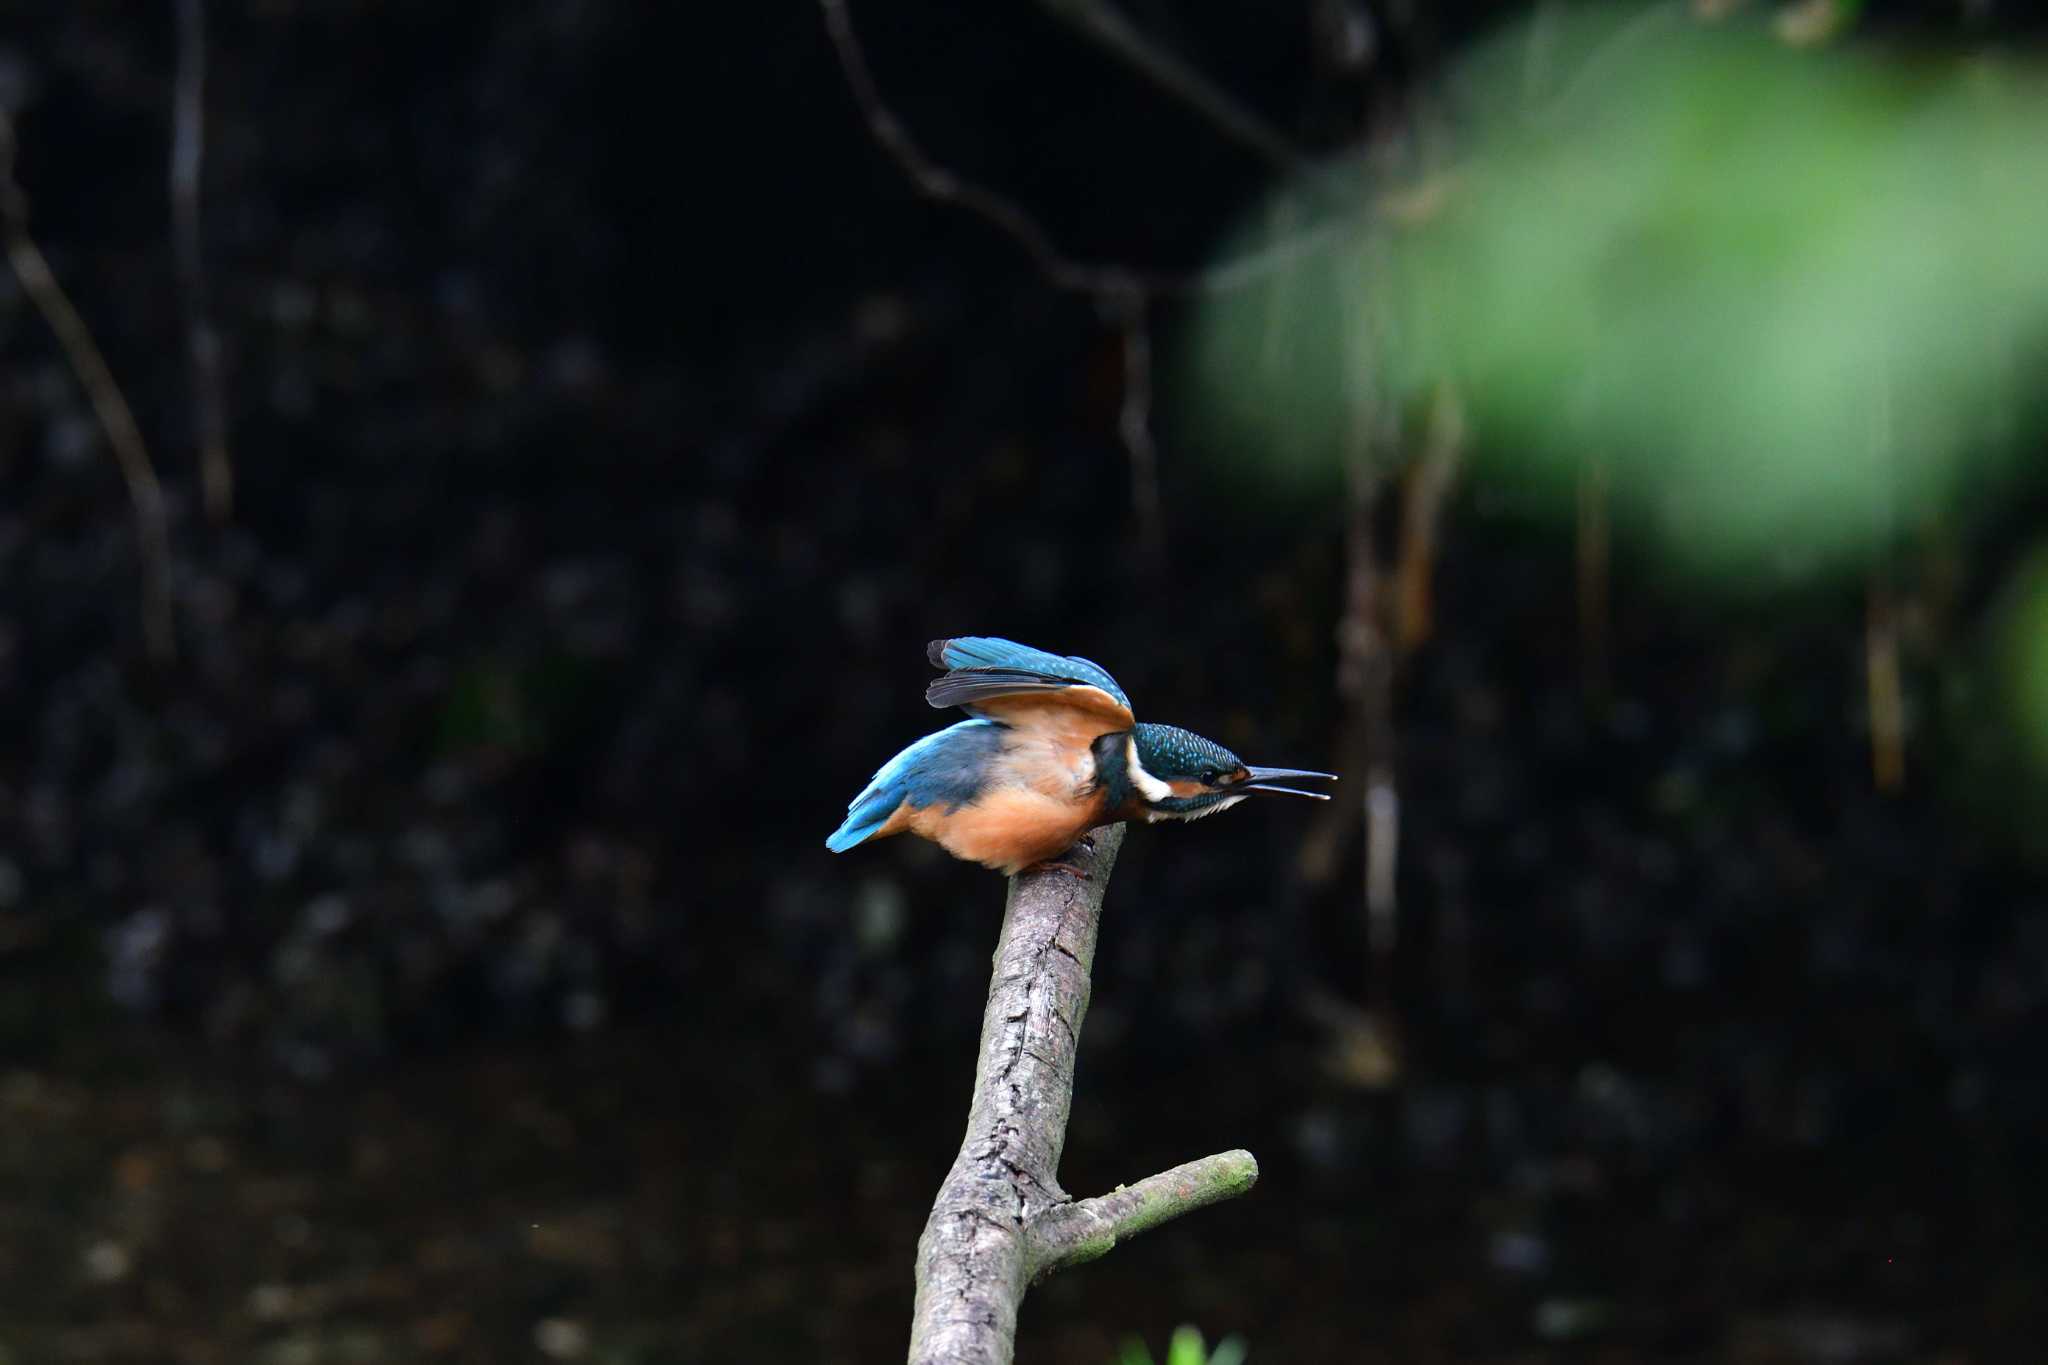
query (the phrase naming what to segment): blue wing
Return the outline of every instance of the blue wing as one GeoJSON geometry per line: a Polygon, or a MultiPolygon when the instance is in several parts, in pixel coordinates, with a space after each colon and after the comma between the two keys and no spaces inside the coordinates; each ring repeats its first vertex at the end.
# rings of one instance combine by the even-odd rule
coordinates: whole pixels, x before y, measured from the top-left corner
{"type": "Polygon", "coordinates": [[[933,641],[928,648],[928,658],[934,666],[949,670],[1005,669],[1071,681],[1101,689],[1126,710],[1131,709],[1130,700],[1112,676],[1100,666],[1082,657],[1061,656],[995,637],[963,637],[933,641]]]}
{"type": "Polygon", "coordinates": [[[956,807],[974,799],[986,784],[988,768],[1002,747],[1004,727],[987,718],[964,721],[916,741],[885,764],[848,806],[849,813],[840,827],[825,841],[828,849],[842,853],[873,836],[906,803],[918,808],[936,805],[956,807]]]}

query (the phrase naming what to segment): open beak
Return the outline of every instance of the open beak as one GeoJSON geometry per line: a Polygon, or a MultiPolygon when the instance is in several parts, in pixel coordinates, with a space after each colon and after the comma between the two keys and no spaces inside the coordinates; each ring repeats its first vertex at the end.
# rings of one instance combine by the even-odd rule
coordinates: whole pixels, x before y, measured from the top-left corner
{"type": "Polygon", "coordinates": [[[1313,771],[1278,768],[1248,767],[1249,779],[1236,789],[1282,793],[1322,800],[1330,799],[1327,793],[1300,790],[1292,786],[1268,785],[1277,781],[1297,781],[1311,779],[1337,781],[1337,775],[1313,771]]]}

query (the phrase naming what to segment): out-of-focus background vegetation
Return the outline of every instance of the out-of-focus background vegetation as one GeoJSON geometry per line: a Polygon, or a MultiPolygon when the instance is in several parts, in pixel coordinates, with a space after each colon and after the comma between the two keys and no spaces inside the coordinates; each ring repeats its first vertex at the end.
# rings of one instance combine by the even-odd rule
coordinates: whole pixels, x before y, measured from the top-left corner
{"type": "Polygon", "coordinates": [[[133,405],[168,495],[177,657],[146,648],[140,552],[121,478],[79,380],[13,272],[0,285],[0,1184],[0,1361],[872,1361],[903,1349],[914,1238],[960,1132],[1000,885],[910,840],[830,856],[821,841],[875,764],[927,728],[925,640],[988,631],[1101,659],[1152,717],[1214,734],[1256,762],[1343,767],[1347,799],[1134,834],[1110,892],[1064,1175],[1082,1193],[1238,1144],[1262,1159],[1258,1190],[1048,1283],[1026,1305],[1021,1359],[1082,1364],[1141,1358],[1189,1321],[1259,1361],[1990,1362],[2033,1358],[2043,1337],[2048,683],[2048,485],[2039,472],[2048,274],[2048,121],[2027,11],[1993,2],[1626,7],[1131,0],[1121,12],[1299,153],[1253,152],[1043,4],[848,3],[878,90],[932,159],[1022,204],[1063,253],[1162,276],[1134,330],[1127,298],[1062,290],[988,221],[926,199],[869,136],[816,5],[406,4],[297,0],[207,4],[203,244],[236,481],[231,517],[206,516],[167,191],[177,7],[17,5],[0,31],[0,85],[31,229],[133,405]]]}

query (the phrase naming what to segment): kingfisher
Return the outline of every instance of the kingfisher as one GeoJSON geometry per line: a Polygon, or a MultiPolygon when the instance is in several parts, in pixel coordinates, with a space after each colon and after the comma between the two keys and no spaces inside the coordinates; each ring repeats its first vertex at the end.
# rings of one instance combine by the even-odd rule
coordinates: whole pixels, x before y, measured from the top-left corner
{"type": "Polygon", "coordinates": [[[930,684],[925,697],[934,709],[961,708],[972,717],[915,742],[887,762],[849,805],[846,820],[825,842],[838,853],[873,839],[909,831],[937,843],[954,856],[1012,876],[1028,868],[1049,867],[1087,875],[1059,858],[1095,828],[1125,820],[1195,820],[1233,807],[1255,791],[1328,799],[1326,794],[1275,784],[1289,780],[1337,780],[1332,773],[1249,766],[1222,745],[1177,726],[1136,722],[1128,696],[1104,668],[1084,658],[1062,656],[990,636],[932,641],[927,658],[945,673],[930,684]]]}

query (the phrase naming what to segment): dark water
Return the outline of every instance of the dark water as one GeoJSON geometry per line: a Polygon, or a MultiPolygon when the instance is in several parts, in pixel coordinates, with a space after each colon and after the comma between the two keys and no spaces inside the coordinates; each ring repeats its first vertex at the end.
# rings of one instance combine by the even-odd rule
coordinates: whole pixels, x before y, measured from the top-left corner
{"type": "MultiPolygon", "coordinates": [[[[905,1342],[913,1245],[963,1116],[971,1036],[943,1027],[916,1059],[823,1092],[801,1038],[750,1036],[738,1010],[705,1012],[689,1031],[630,1030],[571,1046],[463,1049],[389,1077],[314,1087],[239,1074],[176,1047],[137,1053],[91,1076],[23,1067],[0,1079],[5,1185],[0,1327],[12,1359],[122,1362],[500,1360],[867,1362],[895,1358],[905,1342]]],[[[2027,1359],[2044,1326],[2033,1153],[1910,1111],[1869,1113],[1827,1144],[1736,1137],[1655,1159],[1606,1126],[1658,1122],[1659,1088],[1609,1073],[1449,1085],[1423,1079],[1391,1097],[1345,1088],[1314,1064],[1311,1046],[1248,1048],[1224,1042],[1142,1065],[1114,1044],[1085,1045],[1063,1179],[1076,1192],[1094,1191],[1211,1150],[1243,1143],[1262,1158],[1262,1181],[1250,1196],[1159,1230],[1038,1289],[1026,1305],[1020,1359],[1093,1365],[1132,1332],[1159,1342],[1181,1320],[1248,1338],[1256,1361],[1993,1361],[2027,1359]],[[1527,1127],[1561,1112],[1577,1130],[1535,1142],[1527,1127]]]]}

